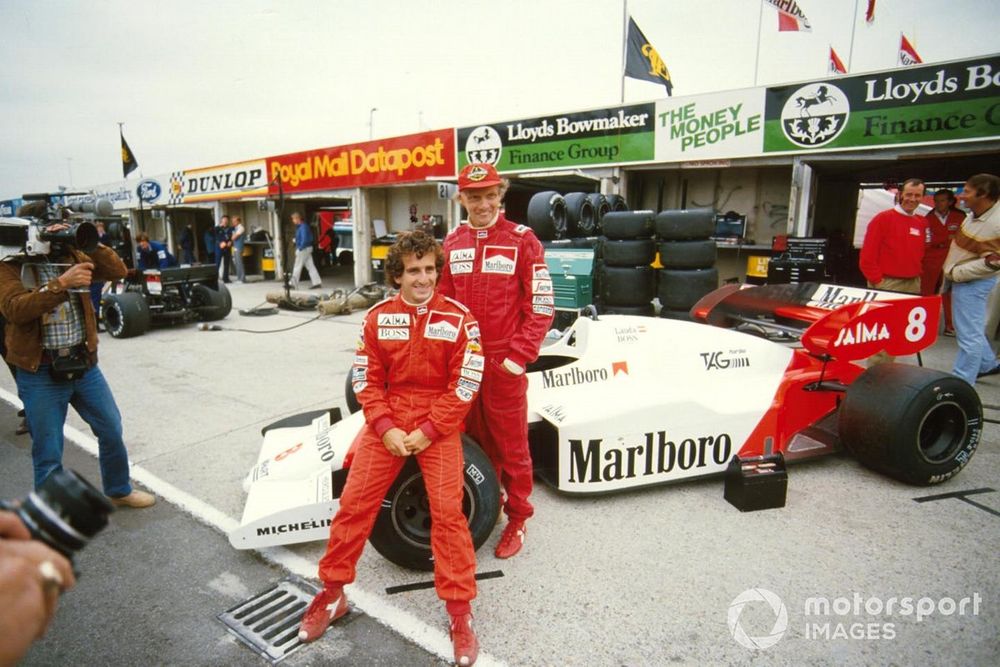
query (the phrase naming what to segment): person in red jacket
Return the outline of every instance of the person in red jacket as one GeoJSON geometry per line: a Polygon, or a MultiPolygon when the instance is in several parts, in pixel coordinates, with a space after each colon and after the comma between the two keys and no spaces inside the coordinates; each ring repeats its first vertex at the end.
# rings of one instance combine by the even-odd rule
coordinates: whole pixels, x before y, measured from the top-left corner
{"type": "MultiPolygon", "coordinates": [[[[925,185],[920,179],[909,179],[904,182],[898,195],[898,202],[893,208],[880,212],[872,218],[868,225],[859,257],[859,266],[870,287],[882,290],[919,294],[926,235],[926,219],[915,214],[924,194],[925,185]]],[[[882,351],[871,357],[871,364],[893,361],[893,357],[882,351]]]]}
{"type": "MultiPolygon", "coordinates": [[[[941,189],[934,193],[934,209],[925,216],[927,224],[926,240],[921,279],[921,294],[927,296],[935,294],[940,289],[943,272],[943,265],[952,240],[964,221],[966,215],[955,208],[956,198],[950,189],[941,189]]],[[[944,335],[954,336],[951,312],[951,292],[947,291],[942,294],[943,311],[945,324],[944,335]]]]}
{"type": "Polygon", "coordinates": [[[459,199],[468,213],[468,220],[448,235],[444,243],[445,263],[440,284],[441,292],[464,303],[479,322],[486,362],[480,395],[466,421],[466,430],[477,439],[495,466],[506,495],[503,509],[509,520],[494,552],[498,558],[510,558],[520,550],[524,542],[526,520],[534,514],[529,498],[533,483],[533,470],[527,437],[527,364],[535,360],[554,315],[554,299],[551,279],[544,260],[544,250],[531,229],[506,219],[500,209],[507,185],[491,164],[469,164],[461,171],[458,181],[459,199]]]}
{"type": "Polygon", "coordinates": [[[484,366],[476,321],[463,305],[434,291],[443,261],[442,250],[433,237],[421,231],[403,232],[387,253],[386,281],[400,289],[399,294],[374,305],[366,315],[352,371],[352,387],[362,406],[366,422],[353,451],[354,456],[318,573],[325,586],[314,598],[300,624],[299,639],[305,643],[318,639],[330,624],[348,612],[343,587],[355,579],[355,568],[384,498],[408,457],[415,456],[423,474],[429,500],[436,589],[451,618],[451,631],[456,665],[473,665],[478,653],[478,642],[472,627],[471,601],[476,595],[474,547],[462,508],[464,463],[459,430],[480,386],[474,379],[484,366]]]}

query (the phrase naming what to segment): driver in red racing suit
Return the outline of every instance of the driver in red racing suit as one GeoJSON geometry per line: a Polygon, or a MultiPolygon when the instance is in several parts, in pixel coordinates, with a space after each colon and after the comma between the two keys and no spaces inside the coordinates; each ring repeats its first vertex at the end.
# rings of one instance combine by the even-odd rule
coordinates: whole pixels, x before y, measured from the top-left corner
{"type": "Polygon", "coordinates": [[[508,221],[499,210],[507,184],[490,164],[470,164],[461,171],[458,182],[459,197],[469,216],[468,224],[461,224],[444,241],[445,263],[439,287],[442,294],[453,297],[465,304],[479,322],[486,359],[486,367],[479,396],[466,421],[466,430],[477,439],[494,464],[506,494],[504,509],[509,521],[494,552],[498,558],[510,558],[522,548],[525,535],[525,522],[534,512],[528,499],[532,490],[533,470],[527,436],[526,365],[535,360],[554,315],[554,296],[542,246],[530,228],[508,221]]]}
{"type": "Polygon", "coordinates": [[[451,618],[451,630],[456,665],[473,665],[478,654],[478,642],[471,625],[471,601],[476,595],[474,547],[462,508],[464,468],[460,428],[477,392],[484,362],[478,338],[478,325],[464,306],[435,292],[435,284],[444,258],[435,238],[421,231],[403,233],[389,251],[385,270],[390,283],[399,282],[400,294],[375,305],[367,312],[352,370],[353,388],[363,408],[366,422],[354,447],[354,456],[318,575],[325,585],[305,613],[298,638],[305,642],[317,640],[331,623],[348,612],[343,587],[355,579],[356,566],[385,496],[409,456],[415,456],[422,471],[429,501],[436,590],[451,618]]]}

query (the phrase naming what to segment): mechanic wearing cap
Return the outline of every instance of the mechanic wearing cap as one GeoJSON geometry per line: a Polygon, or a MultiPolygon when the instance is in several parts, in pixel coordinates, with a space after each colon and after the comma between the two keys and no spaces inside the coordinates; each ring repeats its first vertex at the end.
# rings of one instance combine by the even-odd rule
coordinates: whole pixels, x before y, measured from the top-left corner
{"type": "MultiPolygon", "coordinates": [[[[869,221],[859,258],[859,266],[867,281],[868,286],[876,289],[919,294],[927,223],[925,218],[915,214],[924,194],[924,182],[918,179],[908,179],[902,184],[898,197],[898,202],[893,208],[880,212],[869,221]]],[[[882,351],[870,357],[869,365],[891,361],[896,358],[882,351]]]]}
{"type": "Polygon", "coordinates": [[[521,549],[525,536],[525,522],[534,512],[528,498],[532,489],[533,471],[527,437],[526,365],[535,360],[554,315],[552,285],[541,244],[529,228],[507,220],[499,209],[508,185],[491,164],[469,164],[460,172],[458,197],[468,213],[468,224],[461,224],[444,241],[445,263],[440,285],[441,294],[452,296],[466,305],[479,322],[486,361],[480,394],[466,421],[467,431],[477,439],[494,464],[506,495],[504,508],[509,521],[494,552],[498,558],[511,558],[521,549]]]}
{"type": "Polygon", "coordinates": [[[332,523],[326,552],[319,564],[319,577],[325,584],[309,606],[300,625],[299,640],[309,642],[319,638],[331,623],[348,612],[343,587],[354,580],[356,566],[386,494],[409,456],[415,456],[423,474],[429,502],[436,591],[447,607],[456,664],[473,665],[478,653],[478,642],[471,624],[471,600],[476,596],[475,555],[467,521],[462,511],[464,466],[460,430],[480,385],[474,380],[484,365],[476,321],[464,306],[435,292],[444,256],[435,238],[421,231],[402,232],[389,250],[386,262],[387,282],[401,292],[375,305],[366,314],[352,370],[353,389],[363,408],[366,423],[349,455],[353,455],[339,510],[332,523]]]}
{"type": "Polygon", "coordinates": [[[964,222],[955,236],[944,264],[945,276],[951,281],[953,316],[958,346],[958,350],[952,373],[974,385],[977,378],[1000,374],[1000,363],[985,332],[988,299],[997,282],[1000,269],[1000,207],[996,204],[1000,196],[1000,178],[992,174],[979,174],[969,178],[959,196],[972,213],[964,222]]]}
{"type": "MultiPolygon", "coordinates": [[[[0,263],[0,310],[5,318],[6,361],[17,368],[15,378],[19,396],[23,403],[31,436],[35,487],[40,486],[48,476],[62,468],[63,428],[70,404],[91,428],[98,440],[100,470],[104,491],[116,506],[147,507],[154,504],[155,496],[130,486],[128,452],[122,437],[121,416],[108,383],[97,365],[98,340],[95,315],[88,287],[95,280],[121,280],[128,274],[125,265],[112,249],[100,244],[87,254],[68,246],[59,247],[53,241],[50,255],[38,257],[25,254],[11,255],[0,263]]],[[[46,219],[45,201],[33,201],[18,209],[18,216],[46,219]]],[[[48,232],[62,231],[68,225],[58,222],[45,227],[48,232]]]]}

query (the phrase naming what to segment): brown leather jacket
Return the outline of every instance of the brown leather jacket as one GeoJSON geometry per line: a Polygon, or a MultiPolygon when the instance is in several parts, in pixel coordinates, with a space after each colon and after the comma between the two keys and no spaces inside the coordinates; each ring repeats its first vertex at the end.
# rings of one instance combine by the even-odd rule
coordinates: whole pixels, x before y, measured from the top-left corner
{"type": "MultiPolygon", "coordinates": [[[[0,262],[0,311],[6,319],[5,340],[7,350],[6,361],[15,366],[35,373],[41,363],[42,351],[42,316],[52,310],[70,296],[54,279],[38,289],[29,290],[22,284],[21,271],[26,259],[25,255],[17,255],[0,262]]],[[[104,245],[99,245],[97,249],[88,255],[75,250],[71,251],[71,263],[90,262],[94,264],[93,281],[120,280],[126,276],[127,268],[115,252],[104,245]]],[[[89,296],[81,293],[80,298],[85,319],[86,345],[92,364],[96,364],[98,342],[95,313],[89,296]]]]}

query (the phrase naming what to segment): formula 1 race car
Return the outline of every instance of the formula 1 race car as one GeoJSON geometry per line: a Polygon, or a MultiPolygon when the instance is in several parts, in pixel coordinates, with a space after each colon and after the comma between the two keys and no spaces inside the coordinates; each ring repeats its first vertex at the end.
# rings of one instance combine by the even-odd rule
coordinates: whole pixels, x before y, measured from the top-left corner
{"type": "MultiPolygon", "coordinates": [[[[867,369],[856,363],[882,350],[894,355],[915,355],[935,342],[941,299],[822,284],[795,284],[753,287],[727,286],[707,295],[690,312],[697,322],[622,315],[582,316],[529,367],[528,416],[531,448],[536,475],[564,494],[595,494],[723,474],[732,459],[780,453],[789,462],[847,450],[868,466],[898,480],[917,485],[937,484],[957,474],[971,459],[979,443],[983,427],[982,407],[976,390],[955,376],[918,366],[884,362],[867,369]]],[[[228,536],[237,549],[325,539],[350,465],[352,446],[365,421],[359,411],[344,419],[335,411],[296,415],[267,426],[258,461],[245,480],[248,496],[241,525],[228,536]]],[[[429,512],[418,466],[409,460],[384,500],[370,542],[388,560],[415,569],[430,569],[429,512]]],[[[486,541],[497,520],[500,490],[493,467],[472,439],[465,436],[465,508],[476,549],[486,541]]],[[[348,406],[358,408],[349,392],[348,406]]]]}

